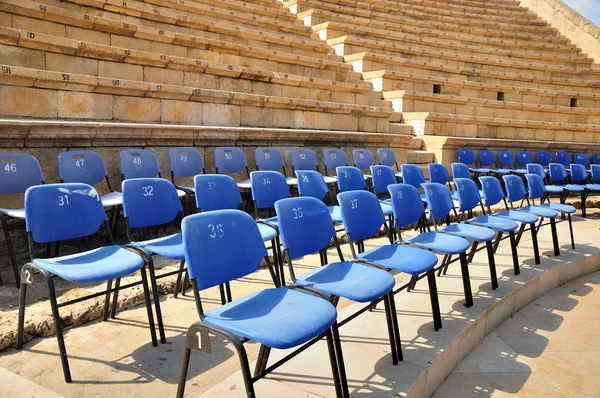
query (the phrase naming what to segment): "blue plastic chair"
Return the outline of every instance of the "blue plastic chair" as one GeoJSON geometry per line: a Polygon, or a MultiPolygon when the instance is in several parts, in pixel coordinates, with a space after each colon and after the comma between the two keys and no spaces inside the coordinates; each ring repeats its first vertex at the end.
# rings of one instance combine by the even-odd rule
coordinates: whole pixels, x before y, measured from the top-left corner
{"type": "MultiPolygon", "coordinates": [[[[29,238],[31,262],[24,265],[21,274],[21,290],[17,342],[17,349],[23,348],[24,338],[25,304],[27,288],[35,282],[34,274],[41,274],[47,284],[62,364],[64,379],[68,384],[72,380],[65,347],[61,321],[53,279],[54,275],[73,283],[96,283],[108,281],[106,291],[96,293],[74,300],[78,302],[82,300],[106,295],[103,319],[107,320],[110,294],[120,288],[112,288],[112,281],[140,270],[153,347],[157,345],[156,336],[144,260],[136,253],[114,244],[103,206],[97,191],[91,185],[78,183],[67,183],[32,186],[26,191],[25,198],[26,226],[29,238]],[[34,243],[45,243],[86,237],[96,233],[101,227],[105,228],[110,245],[66,256],[51,258],[35,258],[34,243]]],[[[68,303],[61,302],[61,307],[68,303]]]]}
{"type": "Polygon", "coordinates": [[[476,177],[481,174],[487,174],[491,171],[489,169],[481,167],[477,167],[477,162],[475,154],[473,150],[465,148],[458,148],[458,162],[468,166],[470,171],[474,173],[476,177]]]}
{"type": "Polygon", "coordinates": [[[323,201],[327,199],[334,205],[326,206],[334,223],[342,223],[342,220],[339,206],[335,205],[335,201],[328,187],[322,174],[316,171],[308,170],[297,170],[296,174],[298,181],[298,187],[299,195],[303,197],[311,197],[323,201]]]}
{"type": "Polygon", "coordinates": [[[575,153],[574,156],[575,163],[578,164],[585,166],[583,167],[588,167],[589,165],[590,164],[588,155],[584,153],[575,153]]]}
{"type": "MultiPolygon", "coordinates": [[[[314,289],[332,296],[330,300],[334,303],[341,297],[360,303],[384,302],[393,365],[403,359],[397,318],[392,290],[395,284],[394,277],[385,270],[365,265],[355,261],[345,261],[328,210],[322,201],[309,197],[282,199],[275,204],[278,217],[284,251],[284,259],[288,265],[291,278],[294,284],[314,289]],[[321,266],[296,277],[292,260],[317,252],[321,253],[321,266]],[[327,262],[323,255],[326,251],[333,238],[339,257],[339,262],[327,262]]],[[[356,314],[364,312],[360,309],[356,314]]],[[[348,319],[354,319],[352,314],[348,319]]]]}
{"type": "Polygon", "coordinates": [[[389,193],[387,187],[398,182],[394,170],[389,166],[381,165],[375,166],[375,165],[370,167],[371,171],[373,186],[373,190],[376,195],[381,198],[383,196],[389,200],[389,193]]]}
{"type": "MultiPolygon", "coordinates": [[[[534,174],[539,175],[544,183],[548,181],[549,177],[547,172],[548,170],[543,168],[540,164],[531,163],[527,164],[527,174],[534,174]]],[[[554,185],[545,185],[545,188],[544,188],[548,195],[552,196],[557,195],[555,196],[561,197],[563,193],[564,189],[563,187],[554,185]]]]}
{"type": "Polygon", "coordinates": [[[471,178],[470,171],[467,165],[463,163],[452,163],[451,166],[452,173],[453,179],[456,178],[471,178]]]}
{"type": "Polygon", "coordinates": [[[255,151],[256,166],[258,171],[278,171],[282,170],[283,174],[286,178],[288,185],[296,185],[297,183],[296,178],[291,177],[287,177],[282,154],[279,150],[273,147],[257,147],[255,151]]]}
{"type": "Polygon", "coordinates": [[[511,209],[509,209],[504,190],[500,182],[497,178],[489,176],[483,176],[479,178],[483,193],[482,197],[485,205],[486,214],[502,217],[518,222],[520,226],[516,242],[518,245],[524,232],[528,230],[531,232],[535,263],[540,264],[540,258],[538,245],[536,224],[538,220],[537,215],[532,214],[511,209]],[[494,213],[491,211],[491,207],[500,203],[504,204],[505,209],[494,213]]]}
{"type": "MultiPolygon", "coordinates": [[[[539,198],[539,202],[538,206],[549,208],[567,216],[569,225],[572,248],[575,249],[574,239],[572,225],[571,214],[575,214],[576,210],[573,206],[562,204],[553,203],[549,201],[548,196],[543,181],[539,175],[535,174],[527,174],[526,177],[528,184],[529,199],[531,200],[533,205],[535,205],[535,200],[539,198]]],[[[581,165],[575,165],[578,166],[585,167],[581,165]]]]}
{"type": "Polygon", "coordinates": [[[592,153],[592,158],[593,164],[600,164],[600,154],[598,153],[594,153],[593,155],[592,153]]]}
{"type": "Polygon", "coordinates": [[[542,225],[544,218],[548,218],[550,221],[551,230],[553,241],[555,257],[560,255],[555,219],[559,215],[556,211],[550,208],[530,205],[529,199],[527,193],[524,183],[521,177],[507,175],[509,176],[503,176],[506,188],[508,200],[512,208],[524,212],[540,217],[540,221],[537,227],[538,231],[542,225]],[[522,206],[526,202],[527,206],[522,206]],[[517,207],[514,206],[518,203],[517,207]]]}
{"type": "Polygon", "coordinates": [[[499,168],[497,163],[496,158],[493,152],[489,150],[479,150],[479,163],[483,168],[487,168],[489,173],[491,173],[497,176],[502,175],[509,174],[510,170],[503,168],[499,168]]]}
{"type": "Polygon", "coordinates": [[[396,168],[395,175],[398,179],[402,179],[402,173],[397,162],[396,157],[394,151],[389,148],[379,148],[377,152],[378,152],[378,157],[379,165],[383,165],[396,168]]]}
{"type": "MultiPolygon", "coordinates": [[[[308,170],[310,171],[315,170],[320,173],[320,171],[316,155],[314,151],[308,148],[293,148],[291,151],[291,158],[292,172],[295,176],[295,171],[301,171],[308,170]]],[[[337,181],[335,177],[329,176],[324,176],[324,179],[327,184],[333,184],[337,181]]]]}
{"type": "Polygon", "coordinates": [[[571,181],[574,185],[583,187],[584,191],[581,196],[581,207],[583,216],[585,217],[585,211],[586,207],[585,204],[590,196],[600,194],[600,184],[594,183],[589,183],[590,177],[587,170],[585,166],[581,164],[571,164],[571,173],[570,175],[571,181]]]}
{"type": "Polygon", "coordinates": [[[552,161],[553,161],[551,152],[546,151],[538,151],[536,155],[537,155],[537,163],[547,168],[552,161]]]}
{"type": "MultiPolygon", "coordinates": [[[[425,210],[421,200],[421,196],[416,188],[407,184],[396,184],[388,187],[392,200],[392,205],[394,212],[394,223],[400,243],[432,251],[444,255],[443,260],[438,269],[438,276],[447,272],[448,266],[457,260],[452,260],[452,256],[457,255],[460,262],[466,307],[473,306],[473,300],[466,252],[471,245],[466,239],[448,234],[431,231],[428,222],[421,222],[425,217],[425,210]],[[420,233],[409,237],[402,238],[402,228],[413,225],[417,223],[420,227],[420,233]]],[[[417,281],[412,279],[412,288],[417,281]]]]}
{"type": "Polygon", "coordinates": [[[524,168],[515,168],[517,163],[517,162],[513,153],[509,151],[499,151],[498,155],[499,159],[500,165],[503,169],[503,170],[507,170],[512,173],[523,175],[527,174],[527,170],[524,168]]]}
{"type": "MultiPolygon", "coordinates": [[[[446,166],[440,163],[429,163],[428,166],[430,182],[438,183],[444,185],[448,184],[448,188],[451,192],[451,196],[453,200],[458,200],[457,192],[453,190],[452,184],[446,166]]],[[[469,174],[467,178],[471,178],[467,168],[467,173],[469,174]]]]}
{"type": "Polygon", "coordinates": [[[374,160],[373,155],[370,150],[362,149],[353,149],[352,154],[354,166],[364,172],[364,170],[370,170],[370,167],[374,165],[374,160]]]}
{"type": "Polygon", "coordinates": [[[556,163],[562,164],[562,165],[566,167],[570,165],[572,162],[571,155],[567,152],[561,151],[557,151],[556,154],[556,163]]]}
{"type": "MultiPolygon", "coordinates": [[[[157,177],[162,178],[162,175],[158,161],[155,154],[151,150],[133,149],[123,150],[120,153],[120,168],[122,179],[123,180],[135,178],[153,178],[157,177]]],[[[177,189],[178,197],[184,201],[187,193],[181,189],[177,189]]]]}
{"type": "Polygon", "coordinates": [[[528,165],[526,164],[535,163],[534,158],[532,153],[528,151],[520,151],[518,152],[517,153],[517,158],[520,168],[524,168],[528,165]]]}
{"type": "MultiPolygon", "coordinates": [[[[458,178],[454,180],[457,188],[460,216],[459,221],[471,224],[489,228],[495,231],[497,235],[493,245],[491,240],[486,242],[486,247],[489,259],[493,259],[493,256],[502,238],[502,234],[507,234],[510,240],[514,271],[516,275],[520,274],[520,270],[515,232],[519,226],[515,221],[505,218],[485,214],[479,190],[476,183],[469,178],[467,179],[458,178]],[[473,209],[479,206],[482,208],[484,215],[473,217],[473,209]]],[[[491,270],[494,274],[496,270],[491,270]]],[[[492,287],[495,288],[493,282],[492,287]]]]}
{"type": "MultiPolygon", "coordinates": [[[[44,177],[39,162],[34,156],[24,153],[0,153],[0,195],[24,193],[29,187],[37,185],[44,184],[44,177]]],[[[16,225],[9,225],[8,220],[12,219],[21,220],[25,220],[25,209],[16,209],[0,208],[0,220],[4,234],[7,247],[12,266],[17,288],[21,282],[18,267],[10,234],[10,230],[15,230],[16,225]]],[[[0,275],[0,285],[4,284],[0,275]]]]}
{"type": "MultiPolygon", "coordinates": [[[[581,205],[582,217],[586,217],[586,210],[585,201],[586,189],[581,185],[573,184],[569,183],[569,180],[566,167],[560,163],[550,163],[549,168],[549,175],[551,184],[562,188],[563,190],[560,194],[560,202],[564,203],[569,196],[575,196],[581,199],[581,205]]],[[[587,172],[585,172],[585,167],[581,166],[586,177],[587,179],[587,172]]],[[[576,170],[580,168],[576,166],[576,170]]]]}
{"type": "Polygon", "coordinates": [[[590,166],[591,170],[591,179],[592,183],[596,183],[600,182],[600,164],[593,164],[590,166]]]}
{"type": "MultiPolygon", "coordinates": [[[[419,278],[426,273],[428,279],[435,330],[439,330],[442,326],[434,270],[438,258],[433,253],[416,248],[396,244],[390,239],[390,245],[383,245],[365,252],[364,240],[372,237],[378,233],[383,226],[388,236],[392,237],[385,222],[385,217],[379,205],[379,201],[374,194],[364,191],[350,191],[337,194],[352,255],[352,260],[357,261],[391,270],[403,272],[414,278],[419,278]]],[[[411,285],[407,285],[395,290],[395,294],[411,285]]]]}
{"type": "MultiPolygon", "coordinates": [[[[196,192],[196,205],[198,212],[203,212],[219,210],[232,210],[241,209],[243,201],[235,180],[230,176],[226,175],[208,174],[206,175],[199,175],[194,178],[194,184],[196,192]]],[[[266,248],[272,250],[276,272],[279,278],[283,268],[280,261],[281,257],[279,235],[276,227],[267,223],[261,221],[257,221],[258,227],[264,242],[270,242],[271,246],[266,248]]],[[[182,289],[182,295],[185,291],[185,288],[188,284],[188,276],[186,272],[186,277],[182,289]]],[[[227,291],[228,300],[231,301],[231,293],[228,283],[225,287],[227,291]]],[[[221,287],[221,299],[224,304],[225,301],[225,293],[221,287]]]]}
{"type": "MultiPolygon", "coordinates": [[[[418,190],[422,190],[422,186],[426,181],[423,173],[421,169],[418,165],[412,164],[402,164],[401,167],[403,174],[403,183],[410,185],[418,189],[418,190]]],[[[423,202],[426,202],[426,198],[424,193],[422,193],[421,196],[423,202]]]]}
{"type": "MultiPolygon", "coordinates": [[[[355,167],[343,166],[336,169],[338,181],[338,188],[339,192],[360,191],[366,190],[367,186],[362,171],[355,167]]],[[[391,225],[391,220],[392,208],[390,203],[380,202],[380,206],[384,214],[390,218],[390,227],[391,225]]]]}
{"type": "Polygon", "coordinates": [[[237,147],[217,147],[214,151],[214,158],[216,174],[234,174],[246,171],[245,172],[247,179],[237,183],[238,187],[245,190],[251,189],[250,182],[250,172],[248,168],[246,158],[243,150],[237,147]]]}
{"type": "MultiPolygon", "coordinates": [[[[205,174],[205,167],[204,162],[200,153],[197,149],[190,147],[178,147],[169,150],[169,164],[171,176],[171,181],[176,184],[176,178],[186,178],[193,177],[199,174],[205,174]]],[[[180,189],[185,191],[189,194],[194,194],[194,187],[184,186],[176,186],[180,189]]]]}
{"type": "Polygon", "coordinates": [[[337,170],[337,167],[344,166],[348,166],[347,158],[345,152],[340,149],[336,148],[327,148],[323,150],[324,174],[327,175],[331,171],[337,170]]]}
{"type": "Polygon", "coordinates": [[[183,398],[191,350],[210,351],[209,333],[231,342],[239,358],[247,396],[255,396],[254,383],[258,378],[252,377],[244,344],[248,339],[262,344],[255,374],[261,377],[275,369],[266,369],[265,353],[274,348],[282,350],[300,346],[326,336],[337,397],[348,389],[341,386],[341,380],[345,380],[345,375],[337,372],[344,369],[340,343],[337,337],[336,310],[332,304],[320,296],[305,293],[300,289],[292,289],[280,286],[276,278],[256,223],[248,214],[235,210],[218,210],[187,216],[182,223],[182,227],[185,257],[194,291],[196,305],[200,321],[192,324],[188,330],[177,394],[183,398]],[[267,262],[275,287],[264,289],[205,312],[199,292],[246,276],[256,271],[263,259],[267,262]]]}

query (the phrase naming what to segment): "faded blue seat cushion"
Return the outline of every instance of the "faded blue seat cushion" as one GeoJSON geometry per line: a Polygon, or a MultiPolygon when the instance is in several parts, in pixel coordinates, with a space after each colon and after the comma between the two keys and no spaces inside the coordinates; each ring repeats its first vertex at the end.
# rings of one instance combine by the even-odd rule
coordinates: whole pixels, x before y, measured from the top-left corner
{"type": "Polygon", "coordinates": [[[494,239],[496,233],[491,229],[487,228],[463,223],[457,224],[452,224],[439,230],[440,232],[449,233],[467,239],[471,239],[484,242],[494,239]]]}
{"type": "Polygon", "coordinates": [[[500,174],[509,174],[514,170],[504,168],[501,168],[492,170],[494,172],[500,174]]]}
{"type": "Polygon", "coordinates": [[[45,259],[37,258],[33,260],[33,263],[66,280],[76,283],[89,283],[105,281],[130,274],[142,268],[144,264],[143,258],[139,255],[116,245],[99,248],[71,255],[45,259]]]}
{"type": "Polygon", "coordinates": [[[287,349],[304,343],[328,329],[336,321],[337,313],[332,304],[322,298],[286,288],[273,288],[260,291],[249,295],[209,311],[205,313],[205,322],[221,327],[241,336],[277,349],[287,349]]]}
{"type": "Polygon", "coordinates": [[[358,302],[368,302],[376,299],[384,295],[392,289],[395,283],[393,276],[387,272],[383,270],[355,262],[346,261],[342,262],[331,263],[303,274],[297,277],[297,284],[314,288],[326,293],[346,298],[358,302]]]}
{"type": "MultiPolygon", "coordinates": [[[[466,251],[470,247],[470,243],[461,237],[438,233],[436,232],[426,232],[404,239],[404,242],[448,254],[458,254],[466,251]]],[[[420,255],[420,253],[416,255],[420,255]]]]}
{"type": "Polygon", "coordinates": [[[470,171],[477,173],[490,173],[492,170],[484,168],[469,168],[470,171]]]}
{"type": "Polygon", "coordinates": [[[121,192],[113,191],[101,196],[100,198],[103,206],[108,207],[119,206],[123,204],[122,194],[121,192]]]}
{"type": "Polygon", "coordinates": [[[518,226],[515,221],[513,221],[507,218],[486,215],[472,218],[467,221],[469,223],[482,225],[486,227],[492,228],[504,232],[509,232],[513,231],[518,228],[518,226]]]}
{"type": "Polygon", "coordinates": [[[402,245],[384,245],[357,255],[358,259],[375,263],[385,267],[413,275],[417,275],[425,272],[433,268],[437,263],[437,257],[431,252],[416,248],[402,245]]]}
{"type": "Polygon", "coordinates": [[[131,242],[131,245],[142,248],[152,253],[160,255],[164,257],[176,260],[182,260],[185,258],[182,238],[182,233],[178,233],[167,236],[149,240],[138,242],[131,242]]]}
{"type": "Polygon", "coordinates": [[[492,214],[495,216],[501,217],[505,217],[509,219],[527,224],[537,223],[538,217],[534,214],[516,210],[506,210],[502,211],[492,214]]]}
{"type": "Polygon", "coordinates": [[[575,192],[579,193],[584,191],[585,189],[585,187],[581,185],[569,184],[563,186],[564,188],[565,189],[571,192],[575,192]]]}
{"type": "Polygon", "coordinates": [[[328,210],[333,222],[336,223],[341,223],[343,222],[340,209],[339,206],[327,206],[328,210]]]}
{"type": "Polygon", "coordinates": [[[549,185],[545,185],[545,190],[550,193],[562,193],[564,190],[564,188],[560,186],[549,185]]]}
{"type": "Polygon", "coordinates": [[[273,226],[278,227],[278,222],[279,224],[278,217],[276,216],[272,216],[274,217],[262,218],[258,219],[258,221],[262,221],[273,226]]]}
{"type": "Polygon", "coordinates": [[[25,219],[25,209],[4,209],[0,208],[0,213],[1,213],[9,217],[21,219],[25,219]]]}
{"type": "Polygon", "coordinates": [[[541,217],[550,218],[554,218],[558,216],[557,212],[554,210],[548,207],[532,206],[525,206],[527,207],[522,207],[517,210],[521,211],[528,212],[536,215],[541,217]]]}
{"type": "Polygon", "coordinates": [[[277,230],[269,225],[258,222],[257,225],[263,241],[269,241],[277,237],[277,230]]]}
{"type": "Polygon", "coordinates": [[[576,211],[575,207],[565,204],[549,203],[546,203],[538,205],[538,207],[546,207],[555,211],[567,214],[572,214],[576,212],[576,211]]]}

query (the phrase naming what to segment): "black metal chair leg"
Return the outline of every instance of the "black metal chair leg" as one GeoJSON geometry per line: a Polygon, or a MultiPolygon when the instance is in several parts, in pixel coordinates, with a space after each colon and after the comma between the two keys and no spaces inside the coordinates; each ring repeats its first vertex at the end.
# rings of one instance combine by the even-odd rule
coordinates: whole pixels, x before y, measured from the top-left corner
{"type": "Polygon", "coordinates": [[[18,321],[17,342],[16,349],[22,349],[24,341],[24,323],[26,303],[27,284],[23,282],[20,286],[20,291],[19,310],[18,321]]]}
{"type": "Polygon", "coordinates": [[[116,318],[117,308],[118,298],[118,294],[120,286],[121,278],[116,278],[115,283],[115,289],[116,289],[113,295],[112,305],[111,310],[111,318],[114,319],[116,318]]]}
{"type": "Polygon", "coordinates": [[[185,296],[187,288],[189,284],[189,274],[187,270],[185,272],[184,280],[183,284],[181,288],[181,295],[184,296],[185,296]]]}
{"type": "Polygon", "coordinates": [[[163,322],[162,317],[162,313],[160,305],[160,299],[157,285],[155,272],[154,265],[151,255],[147,253],[148,263],[148,268],[150,275],[150,279],[156,315],[160,338],[162,344],[166,343],[166,339],[165,335],[163,322]]]}
{"type": "Polygon", "coordinates": [[[394,331],[394,337],[396,345],[397,356],[399,361],[403,361],[403,357],[399,327],[398,323],[396,307],[395,303],[395,299],[392,290],[388,294],[390,305],[390,312],[392,320],[392,324],[394,331]]]}
{"type": "Polygon", "coordinates": [[[540,264],[540,260],[539,247],[537,237],[537,230],[535,226],[535,224],[531,224],[530,227],[532,237],[532,241],[534,253],[535,264],[540,264]]]}
{"type": "Polygon", "coordinates": [[[219,285],[219,290],[220,294],[221,304],[224,305],[227,303],[225,295],[224,287],[221,283],[221,285],[219,285]]]}
{"type": "Polygon", "coordinates": [[[479,243],[478,241],[474,241],[471,247],[471,249],[468,255],[467,260],[469,264],[473,261],[473,258],[475,254],[478,247],[479,243]]]}
{"type": "Polygon", "coordinates": [[[554,251],[554,255],[559,257],[560,253],[556,226],[556,222],[554,218],[551,218],[550,221],[554,251]]]}
{"type": "Polygon", "coordinates": [[[49,292],[49,296],[53,317],[59,349],[65,382],[69,383],[72,381],[64,339],[61,321],[59,313],[55,290],[52,277],[48,272],[42,272],[43,276],[45,277],[49,292]]]}
{"type": "Polygon", "coordinates": [[[145,266],[140,269],[141,274],[145,300],[151,336],[152,344],[155,348],[158,344],[156,334],[155,326],[153,316],[148,284],[146,272],[146,268],[145,266]]]}
{"type": "MultiPolygon", "coordinates": [[[[7,220],[5,216],[0,213],[0,221],[2,225],[4,232],[6,243],[14,274],[16,282],[16,287],[19,288],[21,283],[20,276],[12,242],[9,229],[7,220]]],[[[2,280],[0,277],[0,285],[2,285],[2,280]]]]}
{"type": "Polygon", "coordinates": [[[177,394],[176,393],[177,398],[183,398],[184,394],[189,364],[191,352],[191,349],[186,347],[183,354],[182,365],[180,373],[178,385],[177,394]]]}
{"type": "Polygon", "coordinates": [[[438,330],[442,328],[441,313],[439,305],[439,299],[437,290],[437,286],[435,273],[433,269],[432,269],[427,272],[428,285],[429,285],[430,298],[434,323],[434,330],[438,331],[438,330]]]}
{"type": "Polygon", "coordinates": [[[176,282],[174,289],[174,298],[177,298],[180,290],[182,288],[181,283],[182,278],[184,269],[185,261],[186,260],[182,260],[180,263],[179,270],[177,277],[176,282]]]}
{"type": "Polygon", "coordinates": [[[569,214],[567,214],[568,218],[569,228],[571,241],[572,249],[575,249],[575,245],[573,232],[571,215],[569,214]]]}
{"type": "Polygon", "coordinates": [[[345,398],[350,396],[349,391],[346,373],[342,350],[341,343],[337,322],[332,325],[331,330],[336,356],[336,361],[337,361],[339,377],[341,388],[342,394],[345,398]]]}
{"type": "Polygon", "coordinates": [[[227,298],[227,302],[229,303],[233,301],[232,298],[232,296],[230,284],[229,282],[226,282],[225,285],[226,294],[227,298]]]}
{"type": "Polygon", "coordinates": [[[520,274],[520,267],[517,248],[516,240],[514,231],[510,231],[509,235],[510,239],[511,249],[513,260],[513,264],[515,276],[520,274]]]}
{"type": "Polygon", "coordinates": [[[473,304],[472,290],[471,289],[469,272],[468,267],[467,257],[465,251],[460,254],[460,259],[461,269],[465,299],[465,305],[467,308],[472,306],[473,304]]]}
{"type": "Polygon", "coordinates": [[[268,359],[270,353],[271,347],[261,344],[256,364],[254,373],[254,377],[255,377],[265,370],[267,365],[268,359]]]}
{"type": "Polygon", "coordinates": [[[111,279],[107,281],[107,286],[106,288],[107,292],[105,296],[105,300],[103,313],[102,318],[103,321],[107,321],[108,319],[110,302],[110,298],[111,294],[109,291],[112,287],[112,279],[111,279]]]}
{"type": "Polygon", "coordinates": [[[493,290],[497,289],[498,285],[498,284],[495,261],[492,241],[487,241],[486,246],[488,257],[492,287],[493,290]]]}
{"type": "Polygon", "coordinates": [[[337,355],[333,339],[331,330],[330,329],[326,335],[326,339],[327,343],[329,356],[336,395],[337,398],[342,398],[346,396],[343,394],[337,361],[337,355]]]}
{"type": "Polygon", "coordinates": [[[388,331],[389,341],[391,350],[392,358],[392,363],[396,366],[398,363],[398,358],[397,354],[395,341],[394,336],[394,329],[392,323],[392,319],[390,310],[389,295],[386,295],[383,301],[388,331]]]}

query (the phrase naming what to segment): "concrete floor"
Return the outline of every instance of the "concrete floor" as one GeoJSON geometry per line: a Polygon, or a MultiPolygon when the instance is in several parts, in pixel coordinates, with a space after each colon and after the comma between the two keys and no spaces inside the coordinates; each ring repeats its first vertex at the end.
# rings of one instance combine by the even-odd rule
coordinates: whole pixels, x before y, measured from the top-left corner
{"type": "MultiPolygon", "coordinates": [[[[395,295],[405,360],[395,367],[391,362],[383,309],[365,313],[341,329],[342,342],[350,388],[353,396],[367,394],[378,397],[403,396],[426,396],[433,392],[450,371],[489,333],[513,312],[518,302],[529,303],[533,297],[546,292],[550,283],[541,280],[534,285],[528,282],[541,275],[555,275],[558,284],[559,273],[546,272],[569,262],[579,261],[580,272],[590,273],[598,264],[578,260],[595,257],[600,251],[597,240],[600,218],[591,213],[586,221],[578,218],[574,222],[577,248],[573,251],[568,243],[568,225],[562,222],[558,229],[561,246],[561,257],[553,257],[549,228],[540,230],[541,265],[534,265],[532,258],[531,241],[525,235],[519,247],[522,271],[519,276],[514,276],[508,242],[503,242],[496,255],[497,269],[500,285],[497,290],[491,290],[486,252],[477,253],[470,268],[475,305],[467,309],[463,304],[462,286],[458,264],[452,264],[447,275],[437,279],[444,327],[436,333],[433,329],[427,284],[421,281],[413,292],[395,295]],[[500,300],[523,286],[534,286],[523,294],[510,296],[511,300],[500,300]],[[494,304],[509,303],[499,310],[491,311],[494,304]],[[488,317],[482,326],[473,322],[483,316],[488,317]],[[477,325],[477,332],[462,336],[464,331],[472,329],[477,325]],[[448,356],[450,350],[453,354],[450,360],[438,360],[448,356]],[[460,339],[459,349],[450,344],[460,339]]],[[[22,351],[7,350],[0,357],[0,378],[11,380],[10,387],[0,382],[0,396],[49,396],[48,391],[67,397],[120,396],[174,396],[180,367],[184,332],[197,318],[192,296],[177,298],[162,296],[162,308],[167,334],[167,344],[151,347],[144,306],[140,306],[119,313],[117,319],[106,322],[93,322],[67,330],[65,337],[74,382],[70,384],[64,384],[55,337],[36,339],[28,343],[22,351]]],[[[334,394],[325,342],[319,342],[268,377],[256,384],[257,396],[328,397],[334,394]]],[[[238,361],[230,344],[212,336],[212,354],[193,352],[185,396],[244,396],[238,361]]],[[[235,298],[271,285],[267,271],[261,270],[234,283],[232,289],[235,298]]],[[[318,266],[318,256],[308,256],[298,262],[297,271],[304,272],[318,266]]],[[[341,300],[338,319],[343,319],[362,306],[341,300]]],[[[218,293],[215,288],[203,294],[210,307],[218,304],[218,293]]],[[[247,344],[250,361],[256,360],[258,344],[247,344]]],[[[366,242],[367,249],[387,242],[381,238],[366,242]]],[[[275,351],[271,354],[270,363],[283,356],[285,352],[275,351]]],[[[407,280],[406,275],[396,275],[397,281],[407,280]]],[[[344,252],[348,252],[348,245],[343,245],[344,252]]]]}
{"type": "Polygon", "coordinates": [[[432,398],[477,397],[557,397],[600,397],[600,380],[597,375],[597,363],[600,356],[600,332],[598,328],[600,321],[600,271],[573,281],[551,291],[522,309],[485,338],[479,346],[460,363],[434,394],[432,398]]]}

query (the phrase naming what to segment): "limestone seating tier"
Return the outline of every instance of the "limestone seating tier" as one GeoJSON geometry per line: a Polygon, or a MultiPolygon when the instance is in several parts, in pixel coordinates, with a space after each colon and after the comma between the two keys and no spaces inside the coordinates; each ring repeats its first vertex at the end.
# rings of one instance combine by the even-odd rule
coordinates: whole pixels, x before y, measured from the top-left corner
{"type": "MultiPolygon", "coordinates": [[[[600,95],[582,91],[560,91],[545,89],[529,88],[503,84],[492,84],[456,79],[456,80],[418,74],[388,71],[363,72],[364,79],[371,82],[373,90],[386,92],[404,90],[413,90],[427,93],[432,92],[434,83],[440,85],[441,94],[453,95],[466,97],[487,99],[492,100],[497,99],[498,92],[502,92],[506,101],[546,105],[569,106],[572,98],[577,98],[577,106],[591,108],[600,108],[600,95]]],[[[588,87],[581,90],[590,90],[588,87]]]]}
{"type": "MultiPolygon", "coordinates": [[[[520,6],[520,1],[487,1],[483,2],[479,1],[467,1],[429,0],[403,0],[399,2],[394,0],[375,0],[375,3],[378,3],[386,5],[395,6],[400,3],[409,6],[420,6],[424,4],[429,4],[435,7],[439,7],[447,9],[467,9],[472,11],[491,12],[496,10],[515,11],[523,12],[524,8],[520,6]]],[[[352,0],[338,0],[341,2],[347,2],[352,0]]]]}
{"type": "Polygon", "coordinates": [[[384,98],[392,101],[395,112],[424,112],[445,113],[461,115],[494,117],[519,120],[590,124],[600,125],[600,109],[596,109],[577,107],[572,108],[563,106],[532,104],[520,102],[503,101],[429,93],[414,91],[392,91],[383,93],[384,98]]]}
{"type": "Polygon", "coordinates": [[[529,57],[533,57],[531,50],[540,58],[545,57],[550,58],[581,59],[587,61],[591,64],[594,60],[583,55],[579,49],[565,45],[549,45],[542,43],[525,43],[521,41],[513,41],[498,39],[467,37],[459,35],[444,35],[440,37],[434,35],[430,38],[422,34],[398,33],[383,29],[370,28],[354,25],[332,22],[325,23],[311,26],[322,40],[333,39],[350,34],[364,38],[370,38],[371,40],[382,39],[389,41],[435,46],[459,50],[488,53],[495,52],[529,57]]]}
{"type": "Polygon", "coordinates": [[[404,112],[401,121],[412,126],[417,135],[428,135],[452,137],[490,138],[497,139],[551,141],[564,143],[573,142],[579,142],[600,143],[600,125],[595,125],[534,121],[476,116],[456,115],[427,112],[404,112]]]}
{"type": "Polygon", "coordinates": [[[525,42],[531,42],[550,43],[568,45],[569,40],[561,36],[541,36],[520,32],[504,31],[497,29],[485,29],[478,27],[461,27],[435,22],[428,22],[424,28],[424,23],[408,20],[398,23],[358,17],[341,13],[332,12],[315,8],[297,14],[298,18],[302,20],[306,26],[313,26],[322,23],[333,21],[349,24],[386,29],[400,32],[417,33],[417,32],[435,36],[446,35],[462,35],[467,41],[469,37],[476,36],[479,40],[487,38],[497,38],[521,40],[525,42]]]}
{"type": "MultiPolygon", "coordinates": [[[[338,62],[294,54],[290,52],[281,52],[259,47],[255,47],[192,35],[177,33],[125,23],[126,26],[116,21],[103,18],[80,14],[64,23],[60,22],[61,10],[53,7],[47,7],[45,12],[39,16],[40,20],[45,17],[57,22],[46,22],[36,25],[36,20],[28,17],[12,18],[12,25],[16,27],[26,27],[45,28],[42,33],[50,31],[53,35],[68,36],[78,38],[82,36],[99,45],[111,44],[132,50],[142,50],[171,55],[212,60],[218,62],[238,64],[262,69],[286,72],[291,70],[297,72],[300,67],[302,74],[320,78],[329,78],[335,80],[339,75],[343,82],[347,72],[351,69],[348,65],[338,62]],[[70,27],[87,29],[90,33],[86,36],[84,31],[70,29],[70,27]],[[305,68],[313,68],[317,71],[304,71],[305,68]]],[[[10,39],[15,34],[4,28],[2,34],[10,39]]],[[[12,12],[16,14],[25,12],[22,8],[12,7],[12,12]]],[[[74,40],[57,37],[58,40],[74,40]]],[[[4,4],[0,3],[0,9],[4,4]]]]}
{"type": "Polygon", "coordinates": [[[329,3],[325,0],[290,0],[282,4],[294,14],[301,14],[306,11],[317,10],[332,12],[369,20],[387,21],[396,24],[410,23],[417,24],[415,23],[423,24],[423,19],[426,19],[428,24],[431,23],[449,28],[453,27],[457,29],[464,28],[468,30],[477,27],[485,31],[489,31],[494,29],[506,31],[512,31],[524,33],[540,37],[555,35],[557,31],[541,20],[535,21],[533,24],[528,20],[526,24],[516,24],[506,23],[506,18],[499,18],[504,22],[495,22],[482,20],[476,15],[466,16],[462,18],[438,16],[432,14],[418,13],[412,13],[407,9],[401,13],[385,13],[365,10],[360,8],[341,6],[329,3]]]}
{"type": "Polygon", "coordinates": [[[376,40],[349,35],[339,37],[327,40],[327,43],[333,47],[337,55],[347,55],[364,52],[375,52],[387,55],[403,55],[408,54],[441,58],[447,60],[456,60],[460,62],[465,60],[486,61],[492,57],[505,61],[509,60],[515,63],[529,64],[532,60],[537,63],[543,62],[552,66],[576,68],[592,68],[592,61],[579,55],[575,56],[545,55],[512,51],[507,51],[499,49],[472,49],[449,47],[443,45],[430,43],[404,43],[400,41],[386,40],[376,40]]]}
{"type": "Polygon", "coordinates": [[[586,86],[592,88],[592,92],[600,92],[600,83],[598,79],[599,73],[592,75],[595,79],[583,80],[575,70],[571,73],[564,73],[539,70],[530,70],[510,69],[510,72],[505,72],[506,68],[482,68],[464,67],[430,63],[426,61],[380,55],[369,53],[362,53],[345,56],[346,60],[351,64],[355,72],[371,72],[385,70],[425,74],[452,79],[463,79],[467,77],[488,83],[498,83],[507,79],[518,83],[523,86],[529,87],[533,84],[546,83],[558,86],[586,86]]]}

